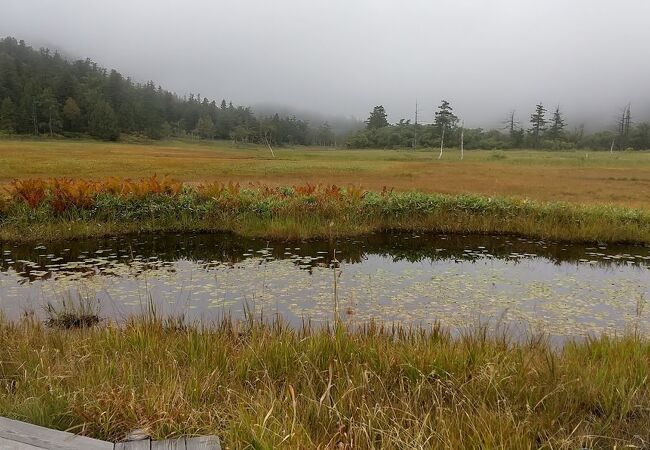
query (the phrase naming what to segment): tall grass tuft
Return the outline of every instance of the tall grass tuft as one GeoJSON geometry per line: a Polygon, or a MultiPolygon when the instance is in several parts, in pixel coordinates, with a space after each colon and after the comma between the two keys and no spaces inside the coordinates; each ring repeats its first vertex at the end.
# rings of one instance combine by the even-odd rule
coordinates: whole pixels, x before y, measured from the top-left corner
{"type": "Polygon", "coordinates": [[[229,448],[531,448],[572,449],[647,448],[650,443],[650,342],[638,336],[602,337],[572,342],[557,350],[542,336],[517,341],[479,326],[455,337],[439,326],[427,329],[370,323],[351,329],[340,325],[318,330],[306,324],[295,330],[278,321],[266,323],[251,319],[239,323],[228,318],[212,324],[196,325],[136,318],[121,326],[109,323],[93,328],[69,329],[47,328],[29,318],[18,322],[0,321],[0,414],[52,427],[72,430],[103,439],[118,440],[137,427],[158,438],[197,434],[218,434],[229,448]]]}
{"type": "Polygon", "coordinates": [[[45,323],[48,327],[66,329],[91,327],[100,323],[100,309],[98,301],[94,298],[88,297],[84,297],[78,293],[76,297],[71,295],[61,299],[58,303],[48,302],[45,306],[45,310],[46,318],[45,323]]]}

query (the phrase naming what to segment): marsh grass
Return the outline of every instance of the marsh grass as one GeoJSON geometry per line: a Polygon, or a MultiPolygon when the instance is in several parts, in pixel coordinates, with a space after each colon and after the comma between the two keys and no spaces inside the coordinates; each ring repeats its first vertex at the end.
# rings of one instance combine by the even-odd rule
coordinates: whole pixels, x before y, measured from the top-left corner
{"type": "Polygon", "coordinates": [[[71,295],[62,298],[57,302],[48,301],[45,307],[45,323],[48,327],[66,329],[91,327],[100,323],[100,306],[97,300],[92,297],[85,297],[78,293],[76,297],[71,295]]]}
{"type": "Polygon", "coordinates": [[[650,177],[650,151],[601,152],[590,150],[586,159],[584,151],[553,151],[511,150],[503,151],[507,159],[492,159],[493,150],[468,150],[461,162],[458,149],[447,149],[442,160],[438,160],[436,150],[349,150],[300,147],[277,148],[276,158],[272,158],[266,146],[234,145],[230,142],[182,141],[159,141],[150,145],[74,140],[0,140],[0,184],[6,184],[14,178],[61,177],[95,179],[110,176],[133,179],[154,174],[170,174],[185,182],[199,183],[214,180],[239,182],[245,184],[251,181],[277,185],[301,184],[306,182],[343,185],[358,183],[377,192],[387,185],[401,191],[415,190],[451,194],[471,193],[491,197],[508,196],[545,201],[564,201],[576,203],[614,204],[649,209],[648,188],[650,177]]]}
{"type": "Polygon", "coordinates": [[[508,198],[496,198],[473,195],[452,196],[417,192],[367,191],[356,186],[316,185],[308,184],[280,187],[258,184],[212,183],[195,186],[184,186],[176,181],[152,177],[135,182],[117,179],[89,182],[82,180],[25,180],[17,182],[10,198],[6,200],[0,213],[0,239],[20,241],[49,240],[141,232],[170,231],[233,231],[242,235],[287,239],[356,235],[375,231],[408,230],[453,233],[505,233],[572,241],[632,242],[650,242],[650,212],[610,205],[578,205],[563,203],[547,203],[508,198]],[[36,192],[35,196],[30,189],[33,185],[36,192]]]}
{"type": "Polygon", "coordinates": [[[51,329],[30,318],[16,322],[0,321],[0,415],[111,440],[121,439],[133,429],[142,429],[155,438],[200,434],[218,434],[229,448],[530,448],[567,449],[582,448],[647,448],[650,442],[650,342],[638,336],[602,337],[567,343],[561,349],[553,348],[542,335],[514,341],[502,330],[497,332],[478,326],[454,336],[439,326],[426,329],[371,323],[352,329],[338,325],[330,328],[290,328],[279,320],[267,324],[250,318],[242,323],[227,319],[211,324],[188,324],[141,317],[120,326],[110,323],[91,328],[51,329]]]}

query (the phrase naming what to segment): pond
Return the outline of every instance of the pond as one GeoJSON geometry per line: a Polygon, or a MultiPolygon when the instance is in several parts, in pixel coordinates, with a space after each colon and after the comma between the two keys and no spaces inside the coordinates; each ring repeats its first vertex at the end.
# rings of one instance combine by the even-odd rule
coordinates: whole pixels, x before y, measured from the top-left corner
{"type": "Polygon", "coordinates": [[[212,321],[226,314],[242,318],[246,310],[267,319],[279,315],[294,324],[332,322],[335,312],[335,292],[338,316],[348,323],[362,323],[371,319],[392,323],[426,325],[438,321],[454,330],[479,322],[505,325],[559,337],[636,330],[648,332],[650,310],[644,306],[650,298],[650,246],[580,245],[504,236],[423,235],[410,233],[391,233],[345,239],[284,242],[242,238],[228,234],[178,234],[144,235],[27,245],[0,242],[0,308],[9,319],[31,312],[42,316],[46,304],[81,298],[99,304],[101,316],[119,320],[146,310],[151,300],[161,315],[183,315],[190,320],[212,321]]]}

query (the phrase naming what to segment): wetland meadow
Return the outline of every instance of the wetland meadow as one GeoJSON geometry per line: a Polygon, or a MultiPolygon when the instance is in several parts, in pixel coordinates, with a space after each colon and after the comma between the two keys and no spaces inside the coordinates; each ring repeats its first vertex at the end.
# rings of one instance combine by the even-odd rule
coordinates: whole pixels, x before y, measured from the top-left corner
{"type": "Polygon", "coordinates": [[[4,187],[0,210],[0,415],[109,440],[120,440],[137,428],[158,439],[181,435],[216,434],[235,448],[473,448],[642,448],[650,443],[649,357],[650,241],[650,154],[643,152],[593,152],[475,151],[460,162],[451,151],[442,162],[424,151],[279,149],[275,160],[261,147],[172,141],[156,144],[0,141],[0,178],[4,187]]]}
{"type": "Polygon", "coordinates": [[[91,442],[56,430],[101,440],[95,444],[112,449],[297,450],[650,450],[650,29],[650,0],[444,1],[311,1],[0,0],[0,450],[77,449],[91,442]]]}

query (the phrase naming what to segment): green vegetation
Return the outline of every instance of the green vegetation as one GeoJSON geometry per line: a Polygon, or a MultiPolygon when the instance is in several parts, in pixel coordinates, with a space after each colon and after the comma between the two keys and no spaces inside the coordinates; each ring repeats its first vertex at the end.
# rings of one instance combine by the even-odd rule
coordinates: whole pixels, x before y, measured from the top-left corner
{"type": "Polygon", "coordinates": [[[136,182],[111,178],[101,181],[27,179],[13,183],[11,198],[6,201],[0,212],[0,238],[11,240],[47,240],[143,231],[233,231],[242,235],[284,238],[303,238],[320,236],[351,235],[383,230],[415,230],[439,232],[512,233],[551,239],[615,242],[650,242],[650,215],[647,211],[609,206],[578,206],[561,203],[543,203],[503,198],[491,198],[473,195],[452,196],[414,192],[366,191],[352,185],[344,188],[333,185],[299,185],[280,187],[253,184],[243,187],[236,183],[226,184],[215,182],[192,187],[170,180],[153,177],[136,182]]]}
{"type": "MultiPolygon", "coordinates": [[[[117,140],[120,134],[142,136],[152,139],[189,135],[206,139],[230,139],[241,142],[261,142],[273,144],[331,145],[337,140],[331,125],[325,123],[312,127],[305,120],[273,114],[264,118],[256,117],[250,108],[237,106],[222,100],[220,104],[199,95],[190,94],[189,98],[182,98],[155,85],[154,81],[138,84],[114,70],[108,71],[90,60],[67,61],[58,53],[43,49],[38,51],[12,38],[0,39],[0,133],[11,133],[71,137],[86,135],[103,140],[117,140]]],[[[344,125],[356,127],[355,120],[344,125]]]]}
{"type": "Polygon", "coordinates": [[[527,133],[511,111],[502,129],[466,129],[448,101],[443,100],[432,117],[424,118],[434,123],[426,125],[403,119],[392,125],[388,122],[387,113],[382,105],[375,106],[366,122],[366,129],[361,130],[363,123],[354,119],[331,119],[337,123],[329,123],[316,114],[314,120],[270,112],[257,116],[250,107],[236,106],[223,100],[219,103],[191,93],[186,99],[163,89],[152,81],[142,84],[135,83],[115,70],[108,71],[90,60],[66,61],[59,53],[44,49],[36,51],[21,41],[9,37],[0,40],[0,134],[24,134],[71,137],[90,136],[103,140],[154,139],[192,137],[206,140],[228,139],[234,142],[273,145],[299,145],[332,146],[344,142],[348,148],[420,148],[459,147],[461,138],[465,149],[544,148],[558,150],[581,149],[650,149],[650,123],[642,121],[633,122],[629,103],[612,128],[585,135],[583,125],[568,131],[564,116],[558,105],[549,119],[545,117],[547,110],[542,104],[536,104],[527,133]]]}
{"type": "Polygon", "coordinates": [[[584,134],[584,124],[569,132],[563,113],[558,105],[553,111],[551,119],[546,117],[547,110],[541,103],[536,105],[529,119],[529,127],[526,131],[517,119],[514,111],[510,112],[501,129],[464,128],[448,101],[442,100],[433,117],[433,124],[425,125],[402,119],[393,126],[386,121],[386,109],[380,105],[375,107],[366,121],[366,129],[353,134],[346,141],[348,148],[436,148],[444,146],[457,148],[462,145],[466,149],[513,149],[524,148],[558,150],[590,149],[609,150],[641,150],[650,149],[650,123],[645,121],[632,125],[630,105],[626,106],[622,115],[616,125],[616,130],[600,130],[591,134],[584,134]]]}
{"type": "Polygon", "coordinates": [[[188,434],[218,434],[229,448],[528,448],[579,449],[644,448],[650,440],[650,342],[640,337],[598,338],[566,343],[562,349],[553,349],[542,336],[511,343],[505,333],[488,331],[485,327],[470,327],[457,338],[437,326],[428,331],[369,324],[359,329],[313,329],[307,326],[297,330],[278,323],[265,325],[254,320],[236,324],[228,319],[211,325],[188,325],[181,320],[132,319],[122,326],[111,324],[79,329],[50,329],[30,318],[14,323],[0,320],[0,415],[59,429],[69,429],[98,438],[118,441],[134,429],[143,429],[156,439],[188,434]]]}

